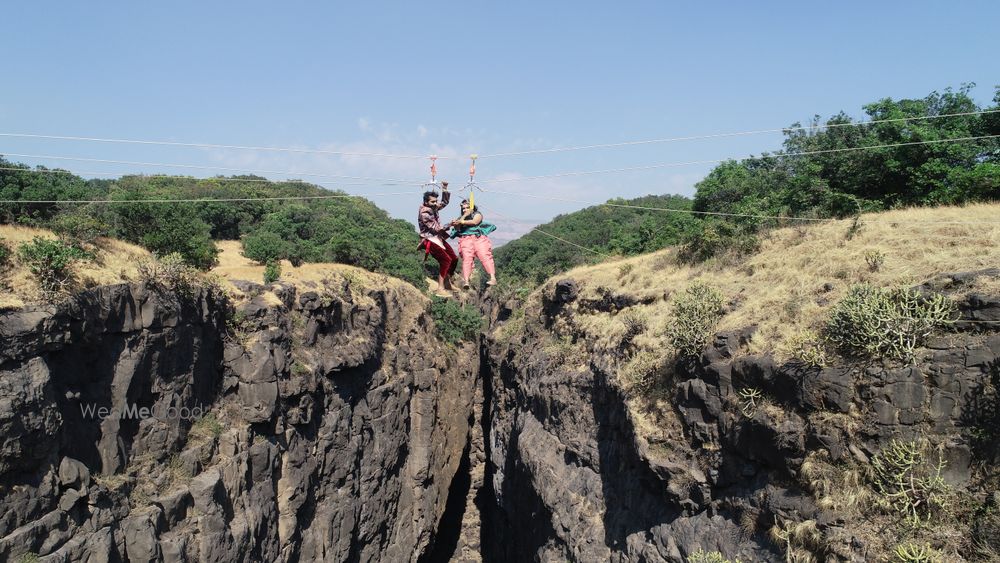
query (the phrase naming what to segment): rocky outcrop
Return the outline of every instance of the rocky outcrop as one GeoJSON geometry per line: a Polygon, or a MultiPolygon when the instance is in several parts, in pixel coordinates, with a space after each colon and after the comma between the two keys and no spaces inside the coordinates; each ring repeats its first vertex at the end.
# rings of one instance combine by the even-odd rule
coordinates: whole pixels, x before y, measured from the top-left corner
{"type": "MultiPolygon", "coordinates": [[[[974,292],[961,298],[954,330],[931,339],[910,365],[838,361],[823,369],[751,354],[746,347],[754,328],[717,334],[697,358],[668,362],[669,353],[654,351],[653,388],[636,393],[622,386],[619,371],[638,349],[629,332],[617,350],[586,340],[581,317],[625,314],[649,301],[607,290],[585,300],[579,284],[566,279],[545,292],[537,309],[485,299],[480,304],[493,326],[481,345],[448,346],[435,337],[424,298],[405,285],[370,286],[348,277],[312,284],[240,287],[246,298],[235,304],[215,291],[120,285],[89,290],[58,306],[0,313],[0,561],[36,554],[44,561],[416,561],[422,563],[496,561],[684,561],[700,549],[747,561],[782,561],[793,548],[821,560],[870,560],[886,552],[874,533],[820,498],[840,486],[834,476],[864,469],[894,440],[927,439],[940,459],[943,479],[985,512],[964,530],[988,540],[1000,529],[988,497],[1000,479],[986,480],[981,468],[1000,460],[995,430],[1000,419],[1000,298],[974,292]]],[[[936,277],[921,289],[941,292],[963,287],[982,272],[936,277]]]]}
{"type": "Polygon", "coordinates": [[[469,441],[479,359],[475,348],[452,350],[435,338],[423,298],[410,288],[395,286],[368,289],[345,283],[242,288],[253,297],[236,306],[209,289],[180,292],[141,286],[107,286],[83,293],[56,307],[27,309],[0,314],[0,561],[35,553],[47,561],[415,561],[431,548],[450,488],[469,441]]]}
{"type": "MultiPolygon", "coordinates": [[[[494,333],[484,362],[488,415],[486,488],[493,508],[482,515],[484,528],[492,531],[483,548],[488,560],[593,561],[683,561],[698,550],[718,551],[735,560],[784,561],[786,550],[802,548],[821,560],[871,560],[878,552],[866,543],[873,536],[818,501],[818,468],[864,468],[892,440],[927,439],[944,462],[942,476],[957,490],[976,498],[974,460],[985,455],[976,445],[986,393],[1000,368],[1000,334],[986,320],[1000,321],[1000,299],[972,293],[959,302],[961,317],[954,330],[931,341],[910,366],[840,362],[821,370],[796,363],[778,364],[770,357],[749,355],[745,346],[753,328],[718,335],[697,359],[664,365],[656,375],[656,392],[666,405],[657,435],[639,433],[638,410],[628,406],[641,398],[627,396],[618,381],[616,357],[588,349],[575,317],[596,309],[607,312],[626,310],[635,301],[606,294],[600,302],[579,303],[573,280],[563,280],[545,292],[540,310],[508,341],[494,333]],[[788,533],[793,523],[808,526],[788,533]],[[771,529],[788,540],[777,541],[771,529]]],[[[937,290],[972,278],[958,274],[941,278],[937,290]]]]}

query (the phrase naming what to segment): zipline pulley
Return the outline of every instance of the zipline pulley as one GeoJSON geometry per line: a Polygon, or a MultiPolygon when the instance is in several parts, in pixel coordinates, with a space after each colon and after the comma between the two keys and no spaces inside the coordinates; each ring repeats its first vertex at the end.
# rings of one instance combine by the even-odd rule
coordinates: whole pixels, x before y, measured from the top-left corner
{"type": "Polygon", "coordinates": [[[476,160],[479,156],[476,154],[470,154],[471,163],[469,173],[469,184],[466,186],[469,190],[468,200],[471,209],[475,207],[474,196],[474,189],[479,187],[475,183],[474,178],[476,170],[476,160]]]}
{"type": "Polygon", "coordinates": [[[430,168],[431,176],[431,183],[426,183],[421,186],[423,188],[428,188],[436,193],[439,191],[440,186],[436,180],[436,161],[438,157],[435,155],[430,155],[431,164],[430,168]]]}

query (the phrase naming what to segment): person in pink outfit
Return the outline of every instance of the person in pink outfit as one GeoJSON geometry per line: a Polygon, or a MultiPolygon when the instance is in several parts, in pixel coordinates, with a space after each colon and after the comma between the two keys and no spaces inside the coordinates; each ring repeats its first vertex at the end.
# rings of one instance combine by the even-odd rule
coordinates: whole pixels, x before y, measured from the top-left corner
{"type": "Polygon", "coordinates": [[[491,242],[487,235],[495,228],[483,221],[483,216],[476,206],[471,206],[468,200],[462,200],[461,205],[461,217],[452,222],[454,229],[453,235],[459,239],[459,252],[462,259],[462,268],[463,288],[468,289],[475,258],[479,259],[490,278],[487,284],[491,286],[497,284],[491,242]]]}

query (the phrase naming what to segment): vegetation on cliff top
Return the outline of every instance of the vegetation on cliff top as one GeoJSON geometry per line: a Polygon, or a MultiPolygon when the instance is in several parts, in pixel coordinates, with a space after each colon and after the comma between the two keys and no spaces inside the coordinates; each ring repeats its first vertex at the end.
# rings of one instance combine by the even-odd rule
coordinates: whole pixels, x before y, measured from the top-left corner
{"type": "Polygon", "coordinates": [[[131,242],[159,254],[179,253],[188,263],[204,270],[217,264],[216,240],[245,240],[248,255],[262,264],[284,258],[295,264],[329,262],[347,264],[396,276],[422,287],[424,276],[415,228],[407,221],[392,219],[385,212],[367,200],[302,182],[270,182],[254,175],[198,179],[185,177],[125,176],[115,180],[87,180],[66,172],[40,173],[0,158],[0,200],[62,201],[103,200],[121,203],[81,204],[36,203],[0,203],[0,224],[15,224],[52,229],[67,239],[89,242],[103,236],[131,242]],[[156,199],[256,199],[260,201],[145,203],[156,199]],[[262,199],[287,196],[326,197],[305,203],[262,199]]]}
{"type": "MultiPolygon", "coordinates": [[[[655,455],[677,460],[679,453],[670,444],[687,435],[679,410],[684,396],[679,384],[699,373],[690,353],[717,333],[757,326],[747,345],[733,345],[734,355],[770,354],[777,363],[808,356],[811,374],[817,365],[860,366],[855,377],[865,377],[865,368],[894,370],[925,356],[921,346],[932,332],[946,342],[947,323],[958,316],[951,303],[973,294],[1000,296],[1000,276],[988,273],[1000,263],[1000,204],[979,203],[962,206],[920,207],[865,214],[855,218],[766,230],[759,235],[759,252],[741,258],[717,257],[696,264],[677,259],[681,248],[669,248],[647,255],[575,268],[551,280],[529,295],[519,311],[545,311],[560,307],[558,316],[515,312],[491,335],[499,346],[509,345],[516,362],[541,362],[570,372],[596,365],[615,377],[626,398],[635,427],[655,455]],[[919,293],[910,290],[945,273],[986,271],[961,285],[941,278],[919,293]],[[571,278],[573,299],[558,307],[556,282],[571,278]],[[945,296],[934,293],[938,287],[951,287],[945,296]]],[[[947,469],[938,450],[922,441],[864,443],[859,430],[875,416],[870,402],[843,412],[821,408],[813,412],[793,409],[762,386],[736,379],[723,408],[735,417],[733,424],[757,425],[800,417],[816,428],[843,430],[845,444],[870,453],[856,456],[845,454],[835,463],[825,449],[810,447],[796,482],[822,507],[851,522],[849,530],[867,541],[870,556],[934,556],[949,560],[997,549],[995,508],[980,494],[942,482],[947,469]]],[[[776,520],[770,530],[773,543],[792,558],[822,553],[829,543],[814,520],[776,520]]],[[[996,392],[989,386],[977,404],[977,421],[969,432],[977,460],[996,460],[996,392]]],[[[745,523],[750,534],[760,530],[750,515],[745,523]]],[[[976,333],[961,335],[976,341],[976,333]]]]}
{"type": "MultiPolygon", "coordinates": [[[[780,150],[761,158],[722,162],[697,184],[693,202],[676,196],[657,196],[613,203],[694,210],[698,212],[733,214],[722,217],[598,206],[561,216],[539,228],[549,233],[603,253],[629,256],[646,253],[674,244],[684,245],[677,259],[691,264],[722,255],[745,255],[759,250],[758,233],[763,229],[786,226],[795,222],[765,217],[841,218],[865,212],[902,208],[1000,200],[1000,138],[921,144],[914,143],[1000,134],[1000,113],[940,118],[936,116],[1000,109],[1000,87],[990,107],[979,106],[969,95],[969,86],[916,99],[882,99],[863,107],[867,120],[881,123],[859,123],[842,112],[822,122],[818,116],[808,124],[792,123],[780,150]],[[850,151],[845,148],[887,146],[877,149],[850,151]],[[913,117],[932,118],[904,121],[913,117]]],[[[495,254],[503,277],[516,283],[533,285],[569,268],[601,260],[593,254],[534,232],[499,248],[495,254]]]]}

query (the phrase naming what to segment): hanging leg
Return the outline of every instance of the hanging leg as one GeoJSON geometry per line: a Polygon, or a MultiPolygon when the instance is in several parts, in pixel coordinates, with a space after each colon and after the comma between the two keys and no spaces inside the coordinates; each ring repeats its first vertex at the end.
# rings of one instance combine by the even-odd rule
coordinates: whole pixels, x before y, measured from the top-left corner
{"type": "Polygon", "coordinates": [[[495,271],[495,266],[492,251],[492,244],[488,237],[483,236],[479,237],[466,237],[475,239],[475,254],[479,259],[490,278],[487,284],[494,285],[497,283],[495,271]]]}

